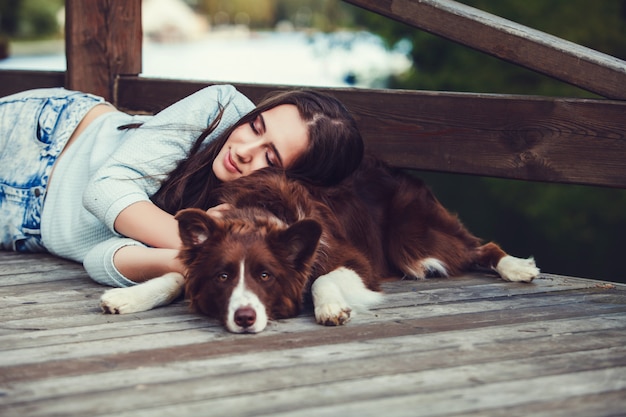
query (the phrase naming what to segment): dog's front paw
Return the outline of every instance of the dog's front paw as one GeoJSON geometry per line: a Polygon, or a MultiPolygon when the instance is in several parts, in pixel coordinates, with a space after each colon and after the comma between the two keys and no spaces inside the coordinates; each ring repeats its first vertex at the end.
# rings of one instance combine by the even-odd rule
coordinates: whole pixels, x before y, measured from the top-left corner
{"type": "Polygon", "coordinates": [[[317,323],[327,326],[338,326],[347,323],[350,319],[352,310],[348,306],[337,303],[329,303],[321,305],[315,307],[315,315],[317,323]]]}
{"type": "Polygon", "coordinates": [[[147,310],[151,307],[142,306],[132,287],[130,288],[117,288],[108,290],[101,296],[100,303],[103,312],[107,314],[128,314],[147,310]]]}
{"type": "Polygon", "coordinates": [[[184,284],[184,276],[178,273],[172,272],[131,287],[125,288],[118,288],[107,290],[101,297],[101,307],[104,313],[113,314],[125,314],[146,311],[156,307],[168,304],[181,295],[184,284]]]}
{"type": "Polygon", "coordinates": [[[534,278],[538,277],[541,271],[537,267],[533,258],[523,259],[510,256],[504,256],[499,262],[495,269],[505,281],[516,282],[532,282],[534,278]]]}

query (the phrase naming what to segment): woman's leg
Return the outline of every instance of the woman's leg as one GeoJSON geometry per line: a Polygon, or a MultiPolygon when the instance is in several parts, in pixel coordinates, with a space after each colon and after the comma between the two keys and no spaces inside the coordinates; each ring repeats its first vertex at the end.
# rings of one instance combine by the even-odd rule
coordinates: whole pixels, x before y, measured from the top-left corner
{"type": "Polygon", "coordinates": [[[45,250],[40,238],[41,213],[50,176],[54,163],[82,118],[93,106],[104,101],[100,98],[82,93],[57,88],[32,90],[0,98],[0,249],[30,252],[45,250]]]}

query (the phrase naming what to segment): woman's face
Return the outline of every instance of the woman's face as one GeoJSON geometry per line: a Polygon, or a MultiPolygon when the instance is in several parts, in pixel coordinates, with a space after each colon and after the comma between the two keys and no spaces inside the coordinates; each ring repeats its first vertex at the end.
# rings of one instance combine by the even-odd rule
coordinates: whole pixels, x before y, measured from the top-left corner
{"type": "Polygon", "coordinates": [[[212,166],[213,171],[218,179],[225,182],[247,175],[259,169],[270,166],[274,166],[286,169],[308,148],[308,128],[301,118],[296,106],[287,104],[275,107],[258,115],[256,119],[249,123],[240,126],[233,131],[215,159],[212,166]]]}

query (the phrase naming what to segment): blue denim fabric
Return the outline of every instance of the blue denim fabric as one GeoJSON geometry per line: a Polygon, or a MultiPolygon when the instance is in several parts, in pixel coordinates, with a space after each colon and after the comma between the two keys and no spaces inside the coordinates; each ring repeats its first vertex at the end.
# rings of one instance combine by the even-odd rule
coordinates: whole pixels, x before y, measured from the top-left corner
{"type": "Polygon", "coordinates": [[[46,250],[41,242],[40,226],[42,209],[49,177],[55,162],[73,132],[86,113],[94,106],[103,102],[102,98],[83,93],[75,92],[58,88],[32,90],[0,98],[0,249],[27,252],[37,252],[46,250]]]}

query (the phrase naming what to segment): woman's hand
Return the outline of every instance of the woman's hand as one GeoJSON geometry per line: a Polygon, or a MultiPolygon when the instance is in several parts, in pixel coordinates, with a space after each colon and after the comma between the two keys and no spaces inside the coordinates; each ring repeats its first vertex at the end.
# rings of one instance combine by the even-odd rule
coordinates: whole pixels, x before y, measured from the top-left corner
{"type": "Polygon", "coordinates": [[[206,211],[209,216],[216,218],[221,218],[223,217],[223,213],[233,208],[230,204],[224,203],[223,203],[208,209],[207,211],[206,211]]]}

